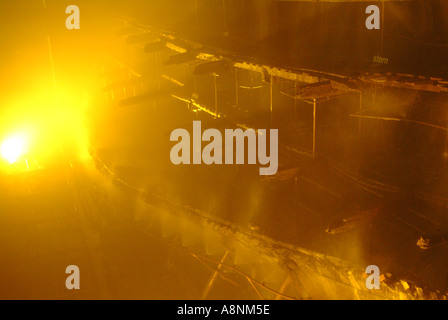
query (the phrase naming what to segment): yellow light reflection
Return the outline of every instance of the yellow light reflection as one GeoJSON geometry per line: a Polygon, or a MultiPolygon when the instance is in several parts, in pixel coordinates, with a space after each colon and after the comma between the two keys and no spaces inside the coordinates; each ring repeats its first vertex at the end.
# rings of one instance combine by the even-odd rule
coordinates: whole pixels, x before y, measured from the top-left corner
{"type": "Polygon", "coordinates": [[[44,88],[38,88],[34,91],[29,92],[21,98],[11,102],[0,114],[0,136],[8,137],[10,133],[18,132],[22,135],[13,135],[1,145],[1,156],[11,163],[17,162],[25,148],[29,158],[34,159],[44,166],[48,163],[61,160],[61,152],[81,160],[88,159],[88,139],[84,119],[86,109],[89,104],[89,97],[85,95],[80,95],[75,89],[71,92],[60,87],[57,95],[44,88]]]}
{"type": "Polygon", "coordinates": [[[2,144],[0,150],[1,155],[5,159],[11,164],[17,162],[20,157],[26,153],[26,140],[25,136],[21,135],[16,135],[6,139],[2,144]]]}

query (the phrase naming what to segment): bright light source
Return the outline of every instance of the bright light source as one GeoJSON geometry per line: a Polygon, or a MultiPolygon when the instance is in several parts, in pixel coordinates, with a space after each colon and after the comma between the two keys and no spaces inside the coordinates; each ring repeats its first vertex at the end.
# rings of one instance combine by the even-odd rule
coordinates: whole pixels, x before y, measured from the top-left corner
{"type": "Polygon", "coordinates": [[[5,140],[1,146],[0,151],[1,154],[3,158],[4,158],[11,164],[15,163],[20,157],[21,156],[26,153],[26,140],[24,136],[17,135],[9,138],[5,140]]]}

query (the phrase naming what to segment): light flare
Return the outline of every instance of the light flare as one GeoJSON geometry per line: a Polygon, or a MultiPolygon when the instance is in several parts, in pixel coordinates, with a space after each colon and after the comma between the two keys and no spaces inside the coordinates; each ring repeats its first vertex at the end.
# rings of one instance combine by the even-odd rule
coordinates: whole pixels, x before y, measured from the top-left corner
{"type": "Polygon", "coordinates": [[[2,144],[0,148],[0,152],[3,158],[12,164],[18,161],[20,157],[27,153],[27,138],[23,135],[15,135],[6,139],[2,144]]]}

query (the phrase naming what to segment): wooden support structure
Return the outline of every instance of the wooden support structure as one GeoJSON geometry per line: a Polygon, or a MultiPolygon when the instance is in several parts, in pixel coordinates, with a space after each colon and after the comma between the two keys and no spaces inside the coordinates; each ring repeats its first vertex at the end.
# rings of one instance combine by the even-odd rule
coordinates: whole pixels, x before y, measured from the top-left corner
{"type": "Polygon", "coordinates": [[[217,269],[213,274],[204,291],[202,295],[202,300],[204,300],[206,299],[218,276],[222,267],[229,253],[229,251],[227,250],[221,260],[219,266],[218,264],[217,269]]]}

